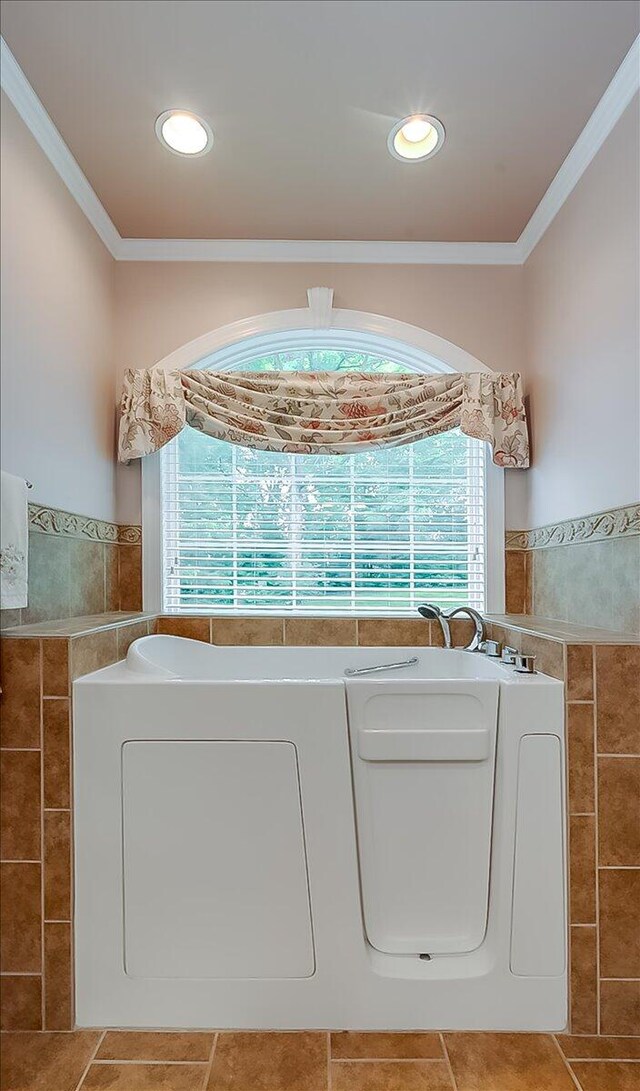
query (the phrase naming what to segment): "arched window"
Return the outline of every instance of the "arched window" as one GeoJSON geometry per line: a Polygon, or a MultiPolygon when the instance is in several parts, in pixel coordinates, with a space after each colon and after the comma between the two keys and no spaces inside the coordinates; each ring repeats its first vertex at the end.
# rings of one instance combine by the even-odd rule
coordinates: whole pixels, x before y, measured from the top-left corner
{"type": "MultiPolygon", "coordinates": [[[[454,431],[397,448],[373,449],[352,456],[287,455],[240,448],[187,428],[153,459],[160,468],[144,472],[153,478],[155,527],[145,527],[158,541],[151,580],[145,575],[145,591],[154,583],[163,611],[182,613],[412,615],[420,602],[433,601],[445,608],[467,603],[481,610],[502,608],[498,595],[490,593],[492,544],[489,533],[487,479],[502,474],[490,465],[488,446],[454,431]]],[[[388,339],[334,333],[325,337],[297,334],[221,349],[197,366],[260,371],[441,371],[450,369],[414,347],[394,348],[388,339]]]]}

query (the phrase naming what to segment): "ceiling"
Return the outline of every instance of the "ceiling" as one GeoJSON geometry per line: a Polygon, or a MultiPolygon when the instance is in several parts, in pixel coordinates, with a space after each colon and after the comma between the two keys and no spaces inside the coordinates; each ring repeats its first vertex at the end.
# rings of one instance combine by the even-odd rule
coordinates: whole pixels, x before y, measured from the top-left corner
{"type": "Polygon", "coordinates": [[[2,34],[122,236],[140,238],[492,241],[516,241],[639,32],[636,0],[219,0],[3,0],[2,34]],[[389,155],[385,139],[394,120],[414,112],[434,113],[445,125],[448,137],[440,154],[422,164],[401,163],[389,155]],[[192,160],[171,155],[156,140],[153,123],[158,114],[172,106],[194,111],[209,120],[216,138],[211,154],[192,160]]]}

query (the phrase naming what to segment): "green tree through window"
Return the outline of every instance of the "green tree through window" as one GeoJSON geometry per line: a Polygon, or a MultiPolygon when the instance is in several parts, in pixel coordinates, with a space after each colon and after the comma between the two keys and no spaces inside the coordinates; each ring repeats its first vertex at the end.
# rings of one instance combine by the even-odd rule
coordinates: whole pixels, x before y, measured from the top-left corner
{"type": "MultiPolygon", "coordinates": [[[[218,441],[187,427],[162,453],[162,500],[164,609],[201,612],[409,614],[426,599],[447,607],[467,603],[482,609],[485,604],[484,487],[484,445],[454,431],[398,448],[368,450],[352,456],[288,455],[251,450],[218,441]]],[[[381,356],[335,348],[264,354],[241,370],[319,371],[334,370],[401,372],[406,368],[381,356]]]]}

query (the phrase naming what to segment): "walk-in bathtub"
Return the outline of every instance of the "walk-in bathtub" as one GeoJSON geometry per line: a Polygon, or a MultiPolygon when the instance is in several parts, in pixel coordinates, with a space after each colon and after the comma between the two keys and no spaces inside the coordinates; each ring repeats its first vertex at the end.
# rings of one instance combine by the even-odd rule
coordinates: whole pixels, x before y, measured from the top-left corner
{"type": "Polygon", "coordinates": [[[81,678],[74,685],[77,1021],[81,1025],[294,1028],[559,1030],[566,1022],[566,925],[562,684],[543,675],[524,675],[479,653],[429,648],[223,648],[170,636],[148,636],[131,645],[127,660],[81,678]],[[346,673],[409,660],[411,664],[371,673],[346,673]]]}

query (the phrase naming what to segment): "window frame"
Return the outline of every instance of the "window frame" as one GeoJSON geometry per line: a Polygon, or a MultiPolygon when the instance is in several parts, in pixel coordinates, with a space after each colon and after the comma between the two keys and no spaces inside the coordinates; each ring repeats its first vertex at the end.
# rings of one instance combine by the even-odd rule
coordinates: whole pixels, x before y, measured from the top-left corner
{"type": "MultiPolygon", "coordinates": [[[[314,347],[329,348],[333,346],[388,356],[412,370],[424,373],[449,373],[459,369],[435,357],[422,346],[366,330],[340,329],[321,330],[300,328],[248,336],[205,354],[192,363],[181,362],[178,366],[200,369],[215,366],[216,370],[236,370],[259,356],[277,352],[314,347]]],[[[161,519],[161,451],[142,458],[143,611],[155,613],[163,612],[162,534],[161,519]]],[[[504,576],[505,490],[504,471],[485,457],[485,561],[486,613],[504,613],[504,576]]],[[[236,616],[251,616],[255,613],[247,608],[236,616]]],[[[475,360],[474,370],[490,370],[475,360]]],[[[384,616],[407,617],[406,610],[384,616]]],[[[188,610],[172,610],[175,615],[188,615],[188,610]]],[[[344,612],[337,611],[323,616],[346,616],[344,612]]],[[[217,616],[212,608],[210,616],[217,616]]]]}

